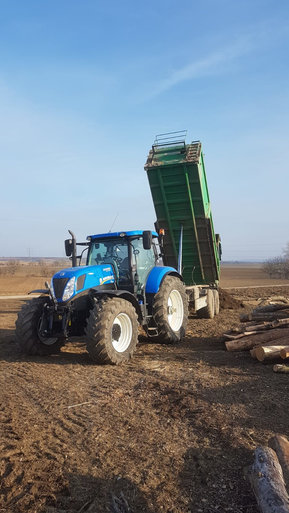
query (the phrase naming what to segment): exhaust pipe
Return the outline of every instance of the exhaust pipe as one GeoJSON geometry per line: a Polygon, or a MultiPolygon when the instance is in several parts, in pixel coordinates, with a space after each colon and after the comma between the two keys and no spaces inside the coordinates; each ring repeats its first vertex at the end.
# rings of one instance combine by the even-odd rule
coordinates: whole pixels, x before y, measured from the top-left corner
{"type": "Polygon", "coordinates": [[[77,265],[77,259],[76,242],[76,238],[74,234],[71,230],[68,230],[69,234],[70,233],[72,240],[72,254],[71,252],[72,267],[76,267],[77,265]]]}

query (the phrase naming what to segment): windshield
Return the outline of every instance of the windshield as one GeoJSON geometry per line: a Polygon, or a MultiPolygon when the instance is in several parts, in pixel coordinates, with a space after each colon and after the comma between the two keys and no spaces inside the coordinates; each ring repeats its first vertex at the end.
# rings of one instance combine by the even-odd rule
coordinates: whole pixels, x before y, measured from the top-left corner
{"type": "Polygon", "coordinates": [[[93,241],[91,243],[87,259],[87,265],[92,265],[111,264],[115,264],[119,267],[125,263],[128,263],[128,244],[126,240],[118,238],[116,239],[108,239],[93,241]]]}
{"type": "Polygon", "coordinates": [[[109,264],[113,267],[113,271],[117,281],[118,286],[125,288],[127,291],[131,287],[133,287],[137,276],[137,284],[138,292],[140,292],[147,279],[148,274],[159,260],[154,243],[149,251],[143,248],[143,241],[142,237],[126,239],[128,238],[120,238],[114,238],[96,239],[91,242],[87,259],[87,265],[96,265],[109,264]],[[130,253],[132,260],[130,266],[130,253]],[[129,253],[129,244],[131,250],[129,253]]]}

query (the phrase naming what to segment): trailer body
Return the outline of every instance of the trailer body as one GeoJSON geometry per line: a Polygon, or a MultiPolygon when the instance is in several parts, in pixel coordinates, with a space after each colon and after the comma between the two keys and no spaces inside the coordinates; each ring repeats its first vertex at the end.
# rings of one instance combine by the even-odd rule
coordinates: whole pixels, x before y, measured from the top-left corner
{"type": "Polygon", "coordinates": [[[158,135],[150,151],[145,165],[157,219],[156,226],[158,230],[163,229],[165,234],[163,240],[163,259],[165,264],[177,268],[181,273],[187,287],[196,299],[203,297],[196,309],[203,308],[207,289],[217,289],[219,284],[221,251],[220,236],[215,234],[205,168],[202,146],[200,141],[194,141],[188,144],[177,133],[158,135]]]}

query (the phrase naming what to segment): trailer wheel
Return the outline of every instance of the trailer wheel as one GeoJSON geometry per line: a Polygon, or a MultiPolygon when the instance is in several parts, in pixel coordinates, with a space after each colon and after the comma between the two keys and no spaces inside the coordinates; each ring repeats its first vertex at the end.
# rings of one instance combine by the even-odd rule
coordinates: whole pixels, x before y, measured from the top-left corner
{"type": "Polygon", "coordinates": [[[129,301],[119,298],[104,298],[95,301],[95,305],[90,313],[85,330],[87,338],[87,351],[94,362],[105,364],[119,364],[130,359],[136,347],[138,340],[138,326],[137,315],[134,307],[129,301]]]}
{"type": "Polygon", "coordinates": [[[44,356],[59,353],[60,349],[64,342],[64,339],[53,337],[44,337],[39,331],[40,324],[43,311],[44,304],[50,301],[47,297],[41,297],[30,300],[25,304],[23,306],[19,313],[16,322],[15,339],[23,353],[30,355],[37,355],[44,356]]]}
{"type": "Polygon", "coordinates": [[[200,318],[212,319],[214,317],[215,313],[215,307],[214,294],[212,289],[208,289],[207,294],[207,305],[197,311],[197,316],[200,318]]]}
{"type": "Polygon", "coordinates": [[[220,303],[219,294],[218,290],[214,289],[213,288],[214,302],[214,315],[218,315],[220,310],[220,303]]]}
{"type": "Polygon", "coordinates": [[[166,276],[164,279],[158,292],[155,296],[153,304],[153,317],[159,333],[157,340],[164,343],[175,343],[180,341],[185,334],[188,317],[188,300],[184,285],[179,278],[172,276],[166,276]]]}

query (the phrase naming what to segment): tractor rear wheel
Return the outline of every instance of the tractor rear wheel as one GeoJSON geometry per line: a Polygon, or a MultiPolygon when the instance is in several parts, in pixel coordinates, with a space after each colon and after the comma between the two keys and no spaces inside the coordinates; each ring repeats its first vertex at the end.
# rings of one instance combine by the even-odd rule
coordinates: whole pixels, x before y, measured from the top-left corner
{"type": "Polygon", "coordinates": [[[136,347],[138,340],[138,323],[136,311],[132,304],[125,299],[115,298],[104,298],[100,300],[96,300],[94,308],[90,312],[85,330],[87,338],[87,350],[92,360],[98,363],[109,364],[119,364],[130,359],[136,347]]]}
{"type": "Polygon", "coordinates": [[[60,349],[63,344],[63,339],[55,337],[45,337],[40,333],[39,329],[45,303],[49,302],[49,298],[45,297],[40,297],[27,301],[18,314],[18,317],[16,321],[16,326],[15,335],[16,341],[23,352],[28,355],[37,355],[44,356],[52,354],[59,353],[60,349]]]}
{"type": "Polygon", "coordinates": [[[153,308],[153,317],[157,327],[159,335],[155,339],[163,343],[175,343],[180,341],[185,334],[188,317],[188,300],[184,285],[179,278],[172,276],[166,276],[164,279],[158,292],[154,297],[153,308]]]}

